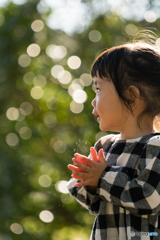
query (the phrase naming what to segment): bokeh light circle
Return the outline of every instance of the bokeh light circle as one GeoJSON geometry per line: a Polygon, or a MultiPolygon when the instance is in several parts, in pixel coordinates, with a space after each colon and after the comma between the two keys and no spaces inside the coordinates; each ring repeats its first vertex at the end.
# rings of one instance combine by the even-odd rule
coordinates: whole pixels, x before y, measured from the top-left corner
{"type": "Polygon", "coordinates": [[[46,54],[51,58],[55,60],[60,60],[64,58],[67,54],[67,50],[66,47],[59,45],[59,46],[53,44],[49,45],[46,49],[46,54]]]}
{"type": "Polygon", "coordinates": [[[44,22],[41,20],[34,20],[36,21],[32,22],[31,27],[34,32],[40,32],[44,27],[44,22]]]}
{"type": "Polygon", "coordinates": [[[54,220],[54,216],[51,212],[47,210],[44,210],[40,212],[39,217],[43,222],[48,223],[52,222],[54,220]]]}
{"type": "Polygon", "coordinates": [[[33,84],[33,80],[35,76],[36,75],[32,72],[27,72],[23,77],[23,81],[28,85],[32,85],[33,84]]]}
{"type": "Polygon", "coordinates": [[[73,97],[72,95],[74,101],[77,103],[83,103],[87,100],[87,96],[86,92],[80,89],[78,90],[77,90],[73,93],[73,97]]]}
{"type": "Polygon", "coordinates": [[[136,25],[132,24],[127,24],[125,28],[125,32],[130,36],[131,36],[135,35],[138,31],[138,29],[136,25]]]}
{"type": "Polygon", "coordinates": [[[32,97],[32,98],[37,99],[37,100],[42,98],[44,93],[44,92],[42,88],[38,86],[36,86],[32,88],[30,93],[32,97]]]}
{"type": "Polygon", "coordinates": [[[34,44],[29,45],[27,49],[27,52],[30,57],[37,57],[40,53],[41,49],[39,45],[37,44],[32,43],[34,44]]]}
{"type": "Polygon", "coordinates": [[[19,134],[22,139],[26,140],[30,139],[32,135],[32,131],[29,127],[25,126],[23,127],[19,130],[19,134]]]}
{"type": "Polygon", "coordinates": [[[152,11],[147,11],[144,13],[144,17],[146,21],[151,23],[156,21],[157,19],[156,13],[152,11]]]}
{"type": "Polygon", "coordinates": [[[14,133],[9,133],[8,135],[7,133],[6,140],[7,144],[12,147],[14,147],[18,145],[19,144],[19,140],[18,136],[14,133]]]}
{"type": "Polygon", "coordinates": [[[52,112],[46,112],[44,116],[44,122],[47,127],[51,128],[55,127],[57,123],[57,119],[56,115],[52,112]]]}
{"type": "Polygon", "coordinates": [[[87,73],[83,73],[80,77],[80,83],[84,86],[90,86],[92,82],[92,80],[91,76],[87,73]]]}
{"type": "Polygon", "coordinates": [[[46,188],[50,186],[52,183],[52,179],[50,178],[51,177],[45,174],[43,175],[42,175],[39,177],[38,182],[41,186],[46,188]]]}
{"type": "Polygon", "coordinates": [[[54,78],[58,78],[59,73],[62,71],[64,71],[64,68],[60,65],[54,65],[51,70],[51,73],[54,78]]]}
{"type": "Polygon", "coordinates": [[[83,103],[80,103],[80,104],[73,101],[70,103],[70,109],[73,113],[78,114],[82,112],[84,108],[84,107],[83,103]]]}
{"type": "Polygon", "coordinates": [[[55,186],[56,190],[59,192],[66,194],[70,193],[69,192],[66,185],[67,185],[68,182],[65,180],[61,180],[57,182],[55,186]]]}
{"type": "Polygon", "coordinates": [[[60,83],[65,84],[67,84],[71,81],[72,77],[71,73],[68,71],[61,71],[58,75],[58,79],[60,83]]]}
{"type": "Polygon", "coordinates": [[[27,102],[23,102],[20,106],[20,108],[24,110],[23,114],[24,113],[26,115],[30,115],[32,113],[33,109],[33,107],[31,103],[27,102]]]}
{"type": "Polygon", "coordinates": [[[23,232],[23,228],[20,224],[16,223],[12,223],[14,224],[11,224],[10,229],[13,233],[18,234],[22,234],[23,232]]]}
{"type": "Polygon", "coordinates": [[[17,120],[19,116],[19,112],[18,109],[14,108],[16,107],[12,107],[8,109],[6,113],[7,118],[12,121],[17,120]]]}
{"type": "Polygon", "coordinates": [[[46,77],[42,75],[40,75],[36,76],[33,80],[33,84],[36,86],[40,86],[39,87],[43,88],[47,83],[46,77]]]}
{"type": "Polygon", "coordinates": [[[61,140],[57,140],[53,145],[53,150],[54,148],[55,152],[60,153],[64,153],[66,151],[67,147],[65,142],[61,140]]]}
{"type": "Polygon", "coordinates": [[[90,41],[95,42],[99,42],[100,41],[102,37],[101,33],[97,30],[92,30],[91,32],[90,30],[89,37],[90,41]]]}
{"type": "Polygon", "coordinates": [[[70,68],[74,70],[79,68],[81,65],[81,59],[77,56],[72,56],[68,59],[67,63],[70,68]]]}
{"type": "Polygon", "coordinates": [[[29,66],[31,62],[31,60],[30,56],[29,56],[26,54],[22,54],[18,59],[18,64],[22,67],[24,68],[29,66]]]}

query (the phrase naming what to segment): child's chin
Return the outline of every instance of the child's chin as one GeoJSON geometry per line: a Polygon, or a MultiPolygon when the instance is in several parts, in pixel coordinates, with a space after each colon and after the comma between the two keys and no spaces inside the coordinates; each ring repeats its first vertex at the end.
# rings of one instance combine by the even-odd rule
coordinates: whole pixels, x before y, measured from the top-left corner
{"type": "Polygon", "coordinates": [[[107,129],[100,125],[100,127],[99,127],[101,131],[109,131],[107,129]]]}

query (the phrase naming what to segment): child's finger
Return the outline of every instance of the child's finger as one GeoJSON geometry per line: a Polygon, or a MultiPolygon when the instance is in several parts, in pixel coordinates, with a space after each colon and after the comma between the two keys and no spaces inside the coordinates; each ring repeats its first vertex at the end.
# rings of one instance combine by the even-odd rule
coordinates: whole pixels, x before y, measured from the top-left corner
{"type": "Polygon", "coordinates": [[[98,161],[97,154],[97,153],[94,147],[91,147],[90,150],[91,155],[92,159],[92,161],[98,162],[96,161],[98,161]]]}
{"type": "MultiPolygon", "coordinates": [[[[81,163],[85,165],[87,165],[87,162],[86,164],[85,159],[89,159],[85,156],[81,155],[77,153],[74,154],[74,155],[76,158],[76,160],[77,158],[80,162],[81,163]]],[[[72,159],[74,162],[75,158],[72,159]]]]}
{"type": "Polygon", "coordinates": [[[70,176],[78,180],[84,181],[84,178],[81,177],[74,174],[73,174],[70,176]]]}
{"type": "Polygon", "coordinates": [[[72,171],[81,172],[85,172],[83,170],[70,164],[69,163],[68,168],[72,171]]]}
{"type": "Polygon", "coordinates": [[[103,163],[105,160],[104,153],[103,152],[103,148],[101,148],[98,153],[98,156],[99,162],[103,163]]]}
{"type": "Polygon", "coordinates": [[[79,163],[87,165],[86,164],[86,163],[76,158],[72,158],[72,161],[75,163],[79,163]]]}

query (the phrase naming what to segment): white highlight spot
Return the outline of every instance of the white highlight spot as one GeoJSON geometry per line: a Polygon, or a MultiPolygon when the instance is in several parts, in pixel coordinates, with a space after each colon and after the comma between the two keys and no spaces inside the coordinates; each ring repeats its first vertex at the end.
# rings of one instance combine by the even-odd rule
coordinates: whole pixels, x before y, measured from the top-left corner
{"type": "Polygon", "coordinates": [[[69,181],[61,180],[57,182],[55,186],[56,190],[59,192],[66,194],[70,193],[69,192],[66,186],[68,182],[69,181]]]}
{"type": "Polygon", "coordinates": [[[72,56],[68,59],[67,63],[70,68],[76,70],[74,69],[78,69],[81,65],[81,59],[77,56],[72,56]]]}
{"type": "Polygon", "coordinates": [[[52,222],[54,218],[54,216],[51,212],[47,210],[44,210],[40,212],[39,217],[43,222],[48,223],[52,222]]]}
{"type": "Polygon", "coordinates": [[[32,44],[28,46],[27,51],[28,55],[31,57],[37,57],[40,53],[41,49],[39,45],[37,44],[32,44]]]}
{"type": "Polygon", "coordinates": [[[11,224],[10,228],[13,233],[18,234],[22,234],[23,232],[23,228],[20,224],[16,223],[12,223],[14,224],[11,224]]]}

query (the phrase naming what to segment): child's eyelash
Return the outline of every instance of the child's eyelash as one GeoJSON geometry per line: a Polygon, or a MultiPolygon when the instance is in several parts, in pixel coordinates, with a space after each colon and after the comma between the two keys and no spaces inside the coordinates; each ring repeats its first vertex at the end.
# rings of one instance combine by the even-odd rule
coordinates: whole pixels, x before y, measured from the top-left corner
{"type": "Polygon", "coordinates": [[[100,91],[100,89],[99,88],[95,88],[95,91],[96,93],[100,91]]]}

